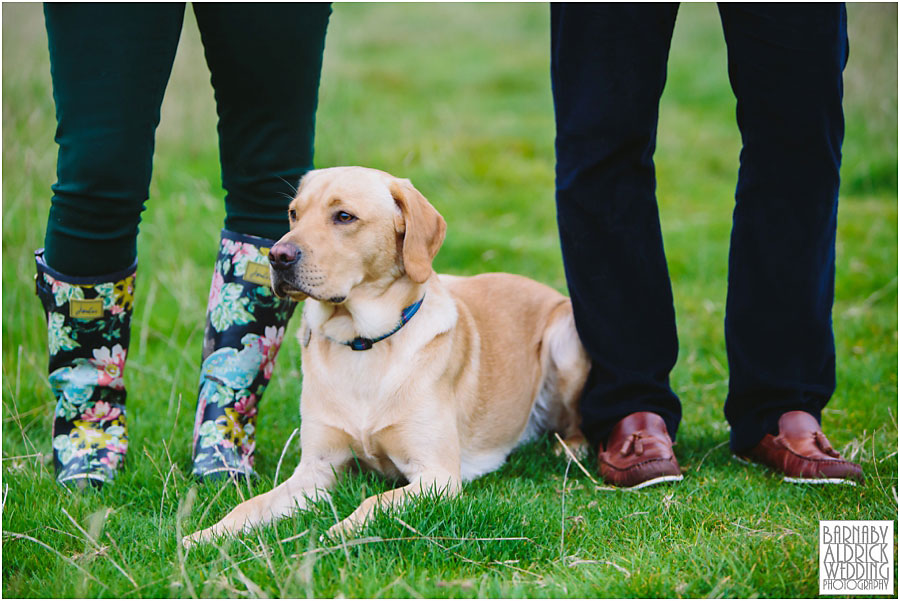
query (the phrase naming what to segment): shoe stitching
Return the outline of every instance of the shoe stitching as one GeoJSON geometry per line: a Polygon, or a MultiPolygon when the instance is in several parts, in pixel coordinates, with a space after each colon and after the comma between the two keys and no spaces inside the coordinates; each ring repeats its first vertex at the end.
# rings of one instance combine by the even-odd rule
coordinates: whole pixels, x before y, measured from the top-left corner
{"type": "Polygon", "coordinates": [[[782,443],[781,447],[790,454],[805,461],[821,463],[831,463],[833,464],[838,463],[857,466],[855,463],[845,459],[829,458],[821,459],[811,458],[800,454],[794,451],[782,443]]]}
{"type": "Polygon", "coordinates": [[[625,472],[651,463],[660,462],[666,462],[670,461],[678,465],[673,455],[672,457],[666,458],[653,458],[630,466],[625,468],[620,468],[601,458],[600,457],[600,462],[604,465],[608,466],[613,469],[620,472],[625,472]]]}
{"type": "MultiPolygon", "coordinates": [[[[824,475],[807,477],[801,476],[792,476],[785,471],[777,467],[770,465],[748,455],[733,455],[734,458],[748,465],[768,470],[783,477],[783,481],[790,483],[808,480],[813,481],[818,481],[824,477],[829,480],[833,480],[853,485],[857,484],[851,475],[829,477],[824,475]]],[[[815,460],[803,458],[811,462],[815,461],[819,462],[838,463],[848,464],[857,467],[861,467],[847,460],[815,460]]]]}

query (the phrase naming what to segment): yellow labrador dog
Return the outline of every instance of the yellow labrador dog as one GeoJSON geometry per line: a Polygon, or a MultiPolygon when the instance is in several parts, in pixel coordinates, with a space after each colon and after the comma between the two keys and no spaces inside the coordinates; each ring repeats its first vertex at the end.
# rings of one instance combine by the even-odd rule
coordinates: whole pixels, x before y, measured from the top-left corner
{"type": "Polygon", "coordinates": [[[511,274],[485,274],[473,277],[438,276],[431,264],[443,241],[446,222],[411,182],[374,169],[341,167],[313,171],[304,177],[289,209],[290,230],[270,251],[271,281],[275,294],[306,302],[299,337],[302,346],[301,459],[292,476],[272,490],[240,504],[217,523],[184,539],[186,546],[222,534],[235,534],[303,509],[312,500],[326,496],[338,476],[355,457],[366,466],[409,484],[366,499],[351,515],[330,529],[330,537],[357,528],[372,514],[375,507],[403,503],[423,491],[455,496],[462,483],[499,468],[514,448],[544,431],[557,431],[574,444],[583,444],[576,405],[590,364],[576,333],[570,301],[548,286],[511,274]]]}

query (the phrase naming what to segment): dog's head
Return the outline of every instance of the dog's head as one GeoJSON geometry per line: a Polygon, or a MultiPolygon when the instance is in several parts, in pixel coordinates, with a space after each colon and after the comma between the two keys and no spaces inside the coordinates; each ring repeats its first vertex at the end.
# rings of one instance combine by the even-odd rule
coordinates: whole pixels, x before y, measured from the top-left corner
{"type": "Polygon", "coordinates": [[[311,171],[301,180],[297,194],[289,206],[290,230],[270,249],[271,283],[276,295],[300,301],[306,298],[337,304],[344,302],[355,288],[366,285],[376,288],[388,285],[404,275],[417,284],[425,282],[432,273],[432,262],[444,239],[447,223],[411,182],[377,170],[358,167],[337,167],[311,171]]]}

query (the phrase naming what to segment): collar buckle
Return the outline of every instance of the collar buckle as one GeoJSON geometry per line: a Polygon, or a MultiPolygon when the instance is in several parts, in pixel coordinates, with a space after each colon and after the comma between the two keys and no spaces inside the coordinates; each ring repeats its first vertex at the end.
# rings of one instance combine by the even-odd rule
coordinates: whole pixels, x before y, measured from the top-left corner
{"type": "Polygon", "coordinates": [[[347,342],[341,343],[348,346],[354,351],[363,351],[371,349],[375,343],[385,339],[396,333],[414,316],[421,306],[424,300],[424,295],[419,301],[403,309],[401,314],[401,318],[397,326],[390,332],[376,339],[372,339],[359,337],[347,342]]]}
{"type": "Polygon", "coordinates": [[[371,349],[374,343],[373,339],[369,339],[358,337],[349,342],[345,344],[355,351],[363,351],[371,349]]]}

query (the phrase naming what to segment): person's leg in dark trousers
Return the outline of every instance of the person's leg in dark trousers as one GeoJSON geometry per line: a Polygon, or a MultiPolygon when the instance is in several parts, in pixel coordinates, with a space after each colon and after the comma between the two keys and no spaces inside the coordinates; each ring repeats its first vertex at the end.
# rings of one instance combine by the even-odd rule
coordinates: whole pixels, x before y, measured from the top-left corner
{"type": "Polygon", "coordinates": [[[842,72],[848,56],[845,7],[841,4],[721,4],[719,8],[727,43],[729,76],[737,101],[737,118],[743,139],[732,231],[725,329],[730,372],[729,392],[724,411],[732,427],[731,446],[738,454],[757,444],[767,433],[777,434],[779,417],[787,411],[805,410],[818,420],[835,387],[835,354],[831,317],[834,291],[835,243],[839,173],[844,126],[842,107],[842,72]]]}
{"type": "Polygon", "coordinates": [[[680,403],[669,386],[669,373],[676,361],[678,349],[672,293],[664,254],[655,193],[656,184],[653,157],[656,141],[659,102],[665,83],[668,54],[678,4],[552,4],[551,8],[552,52],[551,70],[557,130],[556,145],[556,178],[558,221],[566,275],[578,332],[593,363],[581,403],[582,429],[592,445],[603,444],[619,420],[635,412],[649,411],[660,415],[673,439],[681,417],[680,403]]]}
{"type": "Polygon", "coordinates": [[[136,266],[136,240],[141,213],[148,195],[156,126],[160,116],[160,107],[178,43],[184,11],[183,4],[52,4],[45,5],[54,98],[57,112],[58,180],[54,185],[44,248],[36,252],[36,290],[48,320],[49,382],[56,401],[52,446],[58,481],[82,487],[89,483],[97,486],[114,479],[125,458],[128,443],[123,372],[129,344],[136,266]]]}
{"type": "Polygon", "coordinates": [[[288,230],[287,207],[302,175],[312,168],[316,109],[326,30],[332,6],[326,3],[260,3],[193,4],[214,89],[219,119],[218,127],[223,186],[226,191],[226,230],[277,240],[288,230]]]}
{"type": "Polygon", "coordinates": [[[216,97],[223,185],[226,191],[226,217],[209,298],[194,435],[193,473],[202,478],[253,474],[257,407],[272,374],[275,359],[296,302],[276,298],[269,287],[267,251],[288,229],[287,207],[303,174],[312,169],[315,116],[326,29],[331,9],[327,3],[276,4],[193,4],[216,97]]]}
{"type": "Polygon", "coordinates": [[[160,108],[180,36],[184,10],[184,4],[89,4],[47,3],[44,9],[49,41],[52,83],[58,123],[56,138],[59,148],[57,174],[45,239],[45,258],[50,267],[70,276],[94,276],[123,270],[135,261],[138,224],[149,191],[155,130],[160,119],[160,108]]]}

